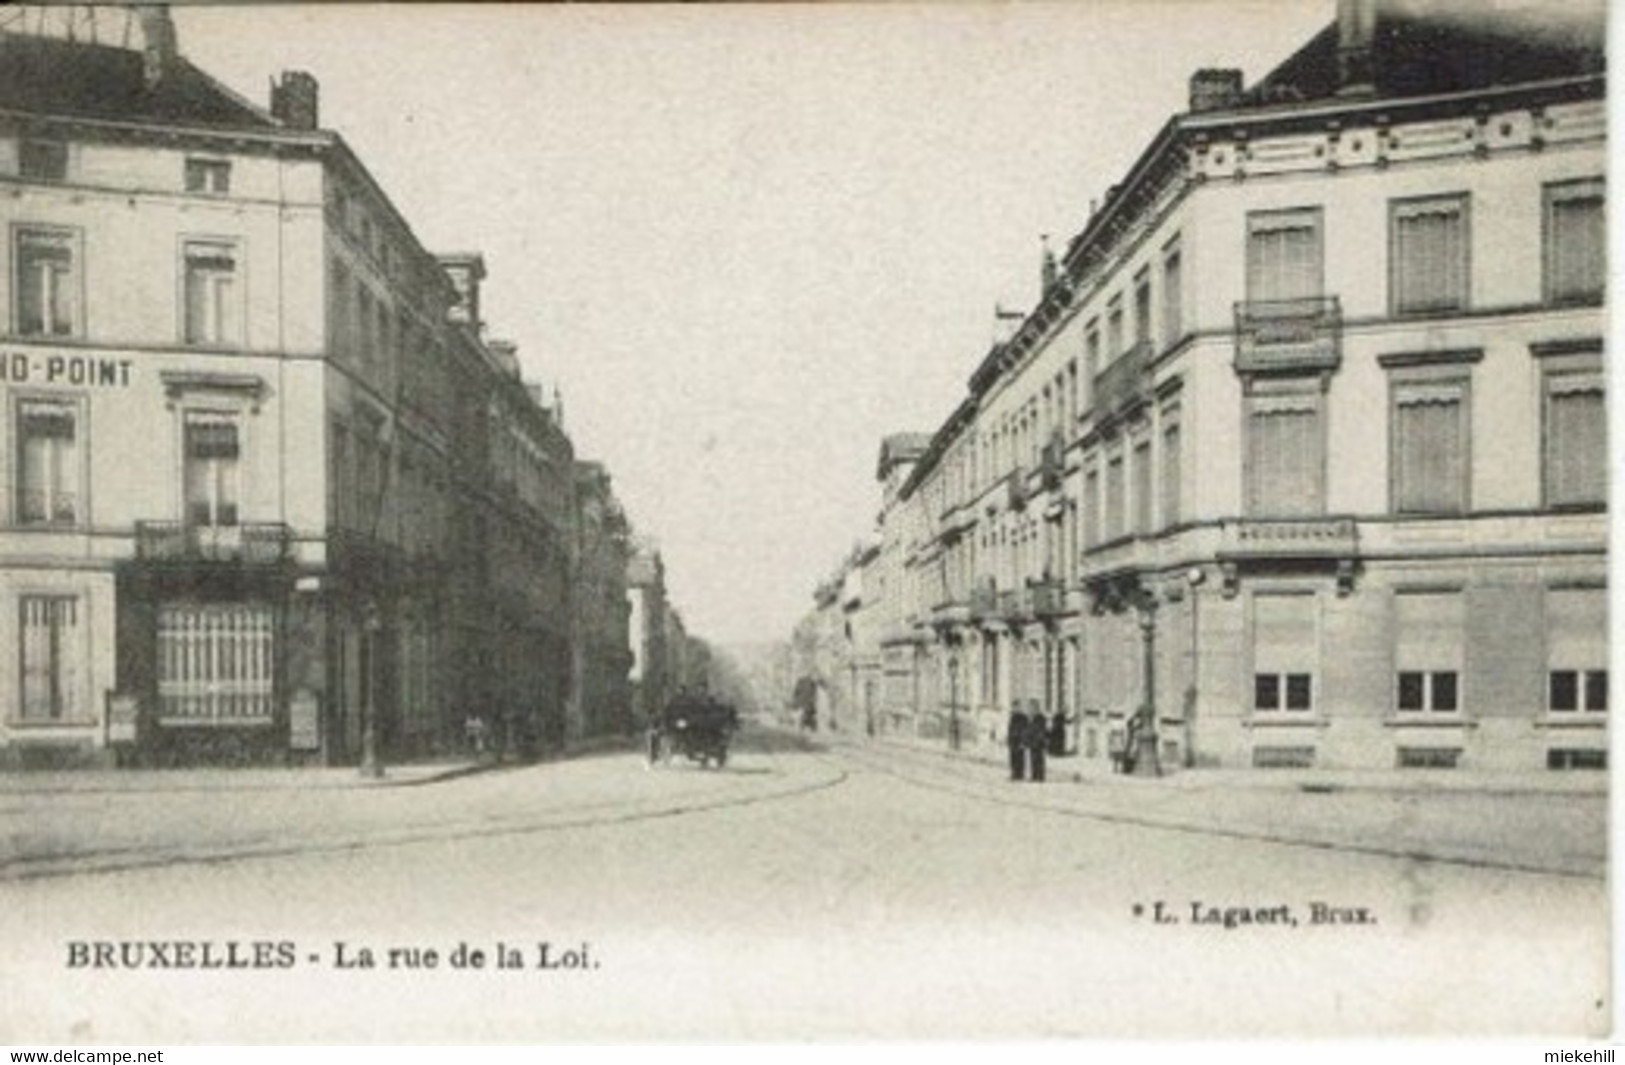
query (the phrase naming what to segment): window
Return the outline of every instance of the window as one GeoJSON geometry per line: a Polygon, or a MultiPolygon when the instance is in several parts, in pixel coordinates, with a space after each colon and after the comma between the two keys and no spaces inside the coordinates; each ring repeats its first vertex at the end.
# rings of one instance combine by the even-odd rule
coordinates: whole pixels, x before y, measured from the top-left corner
{"type": "Polygon", "coordinates": [[[1149,534],[1153,527],[1152,470],[1152,450],[1150,437],[1148,433],[1134,442],[1132,456],[1133,463],[1134,521],[1134,531],[1142,534],[1149,534]]]}
{"type": "Polygon", "coordinates": [[[1606,281],[1606,251],[1607,235],[1604,210],[1604,187],[1601,179],[1546,185],[1544,193],[1544,277],[1546,302],[1554,304],[1595,304],[1602,302],[1606,281]]]}
{"type": "Polygon", "coordinates": [[[271,719],[275,657],[273,618],[270,608],[249,604],[210,604],[165,605],[158,610],[158,698],[160,723],[193,725],[266,723],[271,719]]]}
{"type": "Polygon", "coordinates": [[[1114,298],[1108,306],[1107,319],[1106,357],[1108,361],[1115,359],[1124,352],[1124,321],[1122,300],[1119,296],[1114,298]]]}
{"type": "Polygon", "coordinates": [[[1401,768],[1420,768],[1457,769],[1462,749],[1454,747],[1430,747],[1402,746],[1396,749],[1396,767],[1401,768]]]}
{"type": "Polygon", "coordinates": [[[79,467],[77,447],[77,408],[71,403],[26,399],[18,407],[18,438],[16,519],[22,525],[74,525],[79,519],[79,467]]]}
{"type": "Polygon", "coordinates": [[[231,413],[194,411],[187,414],[184,425],[184,485],[187,523],[195,527],[231,527],[239,524],[239,490],[240,446],[236,417],[231,413]]]}
{"type": "Polygon", "coordinates": [[[1176,239],[1165,248],[1163,262],[1162,308],[1164,345],[1171,346],[1184,336],[1182,296],[1181,259],[1180,247],[1176,239]]]}
{"type": "Polygon", "coordinates": [[[1394,202],[1391,206],[1391,303],[1394,314],[1426,313],[1463,309],[1469,304],[1468,200],[1463,195],[1394,202]]]}
{"type": "Polygon", "coordinates": [[[21,720],[28,722],[50,722],[74,718],[79,708],[72,664],[74,658],[72,645],[77,629],[78,599],[67,596],[24,595],[19,599],[21,639],[20,657],[21,689],[21,720]]]}
{"type": "Polygon", "coordinates": [[[1394,513],[1463,514],[1469,505],[1469,386],[1465,377],[1458,378],[1395,380],[1392,387],[1391,428],[1391,500],[1394,513]]]}
{"type": "Polygon", "coordinates": [[[1254,710],[1258,712],[1294,711],[1304,713],[1313,709],[1313,678],[1318,662],[1315,596],[1303,593],[1268,593],[1253,596],[1252,641],[1254,677],[1254,710]]]}
{"type": "Polygon", "coordinates": [[[1086,333],[1084,379],[1084,386],[1087,390],[1088,401],[1085,405],[1086,410],[1094,404],[1095,379],[1101,370],[1101,337],[1098,318],[1089,322],[1086,333]]]}
{"type": "Polygon", "coordinates": [[[1152,297],[1149,267],[1140,271],[1136,276],[1134,282],[1134,339],[1136,344],[1151,341],[1152,297]]]}
{"type": "Polygon", "coordinates": [[[370,364],[376,356],[376,323],[374,298],[369,290],[358,281],[356,285],[357,305],[356,319],[359,327],[358,338],[358,346],[364,363],[370,364]]]}
{"type": "Polygon", "coordinates": [[[1179,409],[1178,405],[1171,405],[1163,408],[1161,419],[1162,434],[1161,451],[1161,526],[1166,528],[1176,525],[1180,522],[1181,469],[1179,409]]]}
{"type": "Polygon", "coordinates": [[[1545,440],[1543,480],[1545,503],[1549,508],[1599,505],[1606,502],[1608,483],[1607,452],[1607,420],[1603,379],[1599,368],[1549,372],[1544,375],[1544,418],[1545,440]]]}
{"type": "Polygon", "coordinates": [[[17,333],[24,336],[72,336],[80,332],[79,301],[80,279],[76,271],[77,235],[67,230],[28,227],[14,231],[15,265],[15,324],[17,333]]]}
{"type": "Polygon", "coordinates": [[[66,144],[52,141],[23,140],[19,148],[19,174],[25,179],[49,181],[61,181],[67,177],[68,151],[66,144]]]}
{"type": "Polygon", "coordinates": [[[1107,462],[1105,514],[1106,524],[1104,535],[1107,540],[1113,540],[1125,534],[1125,480],[1124,457],[1120,448],[1115,453],[1109,456],[1107,462]]]}
{"type": "Polygon", "coordinates": [[[1396,595],[1396,709],[1402,713],[1450,713],[1461,710],[1460,675],[1463,651],[1462,595],[1454,592],[1401,592],[1396,595]]]}
{"type": "Polygon", "coordinates": [[[1100,479],[1098,463],[1091,459],[1086,466],[1084,497],[1082,502],[1084,526],[1085,546],[1092,547],[1100,542],[1102,534],[1101,526],[1100,479]]]}
{"type": "Polygon", "coordinates": [[[1320,208],[1300,208],[1291,210],[1252,212],[1247,217],[1248,232],[1246,298],[1251,302],[1292,300],[1321,296],[1323,292],[1322,216],[1320,208]]]}
{"type": "Polygon", "coordinates": [[[237,249],[229,243],[188,241],[184,247],[184,338],[186,343],[202,345],[233,345],[242,343],[241,304],[237,273],[237,249]]]}
{"type": "Polygon", "coordinates": [[[1253,383],[1254,394],[1247,396],[1247,513],[1254,517],[1283,517],[1317,515],[1323,512],[1323,467],[1322,396],[1318,377],[1253,383]]]}
{"type": "Polygon", "coordinates": [[[224,194],[230,192],[231,165],[230,161],[194,158],[188,158],[184,165],[186,191],[195,193],[224,194]]]}
{"type": "Polygon", "coordinates": [[[1606,713],[1608,701],[1607,603],[1605,590],[1601,588],[1548,589],[1545,596],[1546,616],[1548,683],[1548,710],[1555,714],[1573,714],[1606,713]]]}
{"type": "Polygon", "coordinates": [[[1553,770],[1607,770],[1607,751],[1602,749],[1552,748],[1547,751],[1547,768],[1553,770]]]}

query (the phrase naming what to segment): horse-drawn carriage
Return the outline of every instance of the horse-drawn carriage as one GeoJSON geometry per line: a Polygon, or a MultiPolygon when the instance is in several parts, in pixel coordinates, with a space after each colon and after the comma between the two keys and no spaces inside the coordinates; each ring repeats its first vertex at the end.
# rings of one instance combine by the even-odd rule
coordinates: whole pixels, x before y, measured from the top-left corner
{"type": "Polygon", "coordinates": [[[668,764],[677,756],[683,756],[705,768],[711,765],[721,768],[726,765],[730,741],[738,726],[738,714],[733,707],[710,698],[678,699],[666,708],[662,718],[659,739],[661,759],[668,764]]]}

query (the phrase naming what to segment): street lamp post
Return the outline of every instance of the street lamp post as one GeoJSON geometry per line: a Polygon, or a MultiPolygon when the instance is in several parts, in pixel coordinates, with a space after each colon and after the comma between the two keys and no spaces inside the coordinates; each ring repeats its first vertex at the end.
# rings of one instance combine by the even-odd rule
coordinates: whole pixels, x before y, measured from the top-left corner
{"type": "Polygon", "coordinates": [[[363,717],[362,724],[360,773],[363,777],[377,779],[384,777],[384,769],[379,755],[378,712],[376,701],[376,640],[383,627],[379,610],[375,603],[369,602],[364,611],[363,620],[363,717]]]}
{"type": "Polygon", "coordinates": [[[1142,716],[1142,728],[1138,730],[1134,769],[1136,775],[1161,776],[1156,705],[1155,672],[1156,601],[1154,593],[1143,588],[1135,599],[1142,642],[1143,701],[1139,712],[1142,716]]]}

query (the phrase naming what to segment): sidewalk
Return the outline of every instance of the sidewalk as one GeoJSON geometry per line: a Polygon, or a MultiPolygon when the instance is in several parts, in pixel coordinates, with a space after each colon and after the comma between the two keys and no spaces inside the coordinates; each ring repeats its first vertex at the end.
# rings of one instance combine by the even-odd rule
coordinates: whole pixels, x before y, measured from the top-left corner
{"type": "Polygon", "coordinates": [[[365,777],[357,767],[301,767],[21,770],[0,773],[0,795],[66,793],[72,794],[284,790],[356,789],[421,785],[500,768],[499,763],[470,760],[386,766],[382,777],[365,777]]]}
{"type": "Polygon", "coordinates": [[[1606,877],[1609,851],[1607,773],[1528,773],[1476,774],[1452,771],[1177,770],[1164,777],[1122,776],[1075,756],[1050,760],[1045,784],[1008,781],[1005,751],[988,747],[951,753],[940,741],[924,742],[902,737],[868,738],[835,734],[824,739],[835,746],[900,758],[897,769],[907,762],[971,786],[986,797],[1109,822],[1422,861],[1437,861],[1517,872],[1596,878],[1606,877]]]}
{"type": "MultiPolygon", "coordinates": [[[[1165,789],[1210,790],[1275,790],[1321,793],[1368,791],[1419,793],[1466,792],[1484,796],[1545,794],[1607,796],[1611,774],[1606,771],[1491,771],[1435,769],[1328,769],[1170,768],[1160,777],[1124,775],[1113,772],[1109,760],[1070,755],[1047,760],[1047,784],[1104,784],[1165,789]]],[[[1007,765],[1006,749],[989,745],[967,746],[956,752],[949,750],[945,740],[928,740],[896,735],[861,738],[837,733],[837,742],[900,747],[937,756],[999,766],[1007,765]]]]}

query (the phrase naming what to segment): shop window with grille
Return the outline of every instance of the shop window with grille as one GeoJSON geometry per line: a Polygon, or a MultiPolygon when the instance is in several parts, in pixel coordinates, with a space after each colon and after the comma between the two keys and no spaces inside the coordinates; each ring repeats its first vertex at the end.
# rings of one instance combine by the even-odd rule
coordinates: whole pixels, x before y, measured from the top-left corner
{"type": "Polygon", "coordinates": [[[158,622],[158,689],[160,721],[175,725],[223,725],[268,723],[272,715],[275,642],[272,611],[264,606],[234,603],[230,604],[178,604],[161,607],[158,622]]]}

